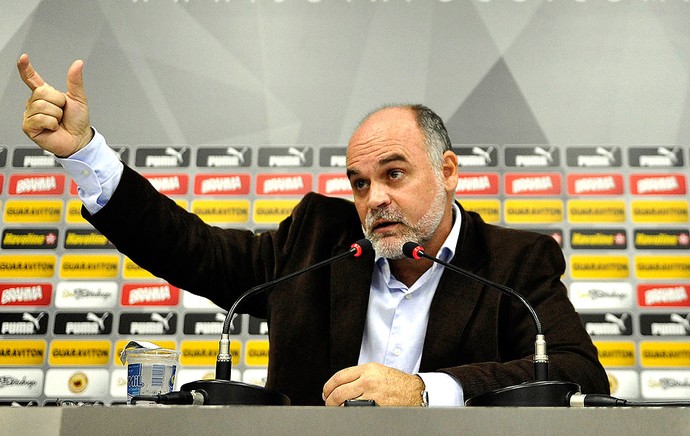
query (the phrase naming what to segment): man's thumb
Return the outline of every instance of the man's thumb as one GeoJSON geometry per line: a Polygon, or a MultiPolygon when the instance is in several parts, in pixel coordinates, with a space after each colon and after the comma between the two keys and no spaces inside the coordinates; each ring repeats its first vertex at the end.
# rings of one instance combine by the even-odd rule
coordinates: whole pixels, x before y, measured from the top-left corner
{"type": "Polygon", "coordinates": [[[83,84],[83,74],[82,76],[84,62],[81,60],[77,60],[73,62],[68,71],[67,78],[67,89],[70,97],[82,103],[86,104],[86,95],[83,84]]]}

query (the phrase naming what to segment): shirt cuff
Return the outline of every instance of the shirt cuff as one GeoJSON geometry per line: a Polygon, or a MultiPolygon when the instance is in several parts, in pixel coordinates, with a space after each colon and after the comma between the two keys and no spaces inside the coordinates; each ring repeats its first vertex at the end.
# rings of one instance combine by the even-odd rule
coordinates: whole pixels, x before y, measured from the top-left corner
{"type": "Polygon", "coordinates": [[[460,407],[464,406],[464,393],[462,387],[459,382],[448,374],[437,372],[432,373],[421,373],[417,374],[424,381],[428,395],[429,407],[460,407]]]}
{"type": "Polygon", "coordinates": [[[103,136],[94,129],[94,135],[91,141],[83,148],[66,158],[56,158],[63,167],[69,176],[74,180],[78,187],[78,194],[89,213],[94,214],[100,210],[112,196],[120,180],[124,167],[116,152],[108,146],[103,136]]]}

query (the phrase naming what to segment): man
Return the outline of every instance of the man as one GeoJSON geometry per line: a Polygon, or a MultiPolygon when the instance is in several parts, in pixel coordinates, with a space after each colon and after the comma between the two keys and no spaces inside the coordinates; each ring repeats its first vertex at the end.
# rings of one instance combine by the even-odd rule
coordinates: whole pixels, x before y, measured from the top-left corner
{"type": "Polygon", "coordinates": [[[305,267],[340,252],[364,235],[374,244],[376,255],[350,258],[297,278],[247,302],[242,310],[268,319],[270,348],[267,386],[288,395],[294,404],[341,405],[347,399],[371,399],[383,405],[462,405],[465,398],[533,379],[532,355],[535,332],[531,317],[520,302],[429,262],[404,258],[400,249],[405,241],[423,243],[426,252],[521,292],[536,308],[549,346],[551,378],[578,383],[584,392],[608,393],[608,383],[595,349],[569,301],[560,277],[566,268],[560,248],[547,236],[486,225],[476,213],[464,211],[453,199],[459,167],[440,117],[424,106],[392,106],[370,114],[355,131],[347,148],[347,173],[353,189],[355,203],[308,193],[277,230],[256,235],[246,231],[220,229],[206,224],[157,192],[145,179],[120,162],[100,134],[91,128],[82,77],[83,62],[77,61],[69,68],[67,94],[44,83],[25,54],[17,61],[21,78],[33,92],[27,103],[22,129],[35,143],[56,155],[78,184],[85,218],[137,264],[176,286],[209,298],[225,309],[246,289],[305,267]]]}

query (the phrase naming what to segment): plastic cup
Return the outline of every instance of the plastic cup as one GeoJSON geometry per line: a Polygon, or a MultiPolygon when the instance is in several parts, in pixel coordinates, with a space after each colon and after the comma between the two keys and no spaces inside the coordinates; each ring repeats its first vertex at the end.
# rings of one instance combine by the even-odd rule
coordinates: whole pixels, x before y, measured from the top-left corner
{"type": "Polygon", "coordinates": [[[170,392],[174,389],[175,379],[180,353],[179,351],[158,348],[154,349],[142,348],[134,348],[132,349],[127,349],[125,355],[128,373],[127,380],[127,397],[129,402],[134,396],[147,396],[170,392]]]}

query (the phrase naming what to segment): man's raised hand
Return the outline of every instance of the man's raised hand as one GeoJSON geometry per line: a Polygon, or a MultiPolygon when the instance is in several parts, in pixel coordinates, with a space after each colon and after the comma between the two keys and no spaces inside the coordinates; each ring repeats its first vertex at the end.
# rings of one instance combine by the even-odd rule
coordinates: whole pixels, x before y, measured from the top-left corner
{"type": "Polygon", "coordinates": [[[90,125],[88,106],[82,78],[83,61],[77,60],[70,66],[67,76],[67,92],[63,93],[44,82],[31,64],[28,55],[22,54],[17,63],[20,77],[33,93],[27,101],[22,123],[22,129],[37,145],[59,157],[68,157],[89,143],[93,135],[90,125]]]}

